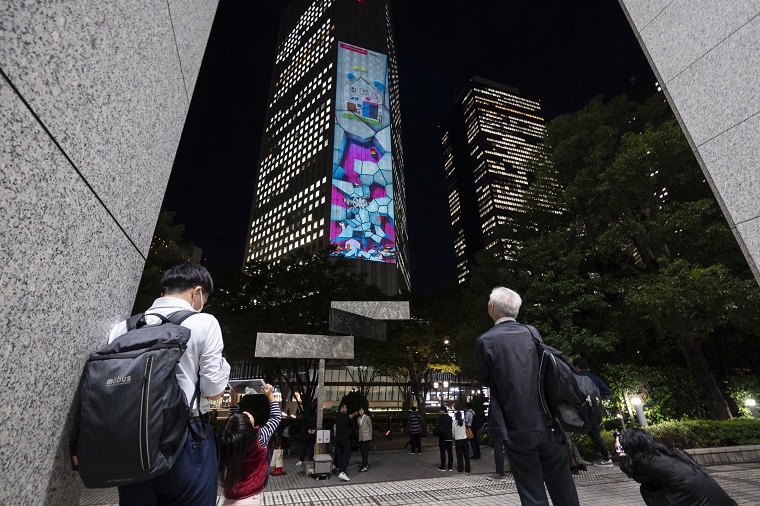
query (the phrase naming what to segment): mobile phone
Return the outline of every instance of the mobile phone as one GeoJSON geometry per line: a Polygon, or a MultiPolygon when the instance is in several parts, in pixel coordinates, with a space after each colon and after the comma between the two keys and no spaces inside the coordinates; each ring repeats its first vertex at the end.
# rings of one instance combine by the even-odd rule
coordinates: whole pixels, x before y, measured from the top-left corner
{"type": "Polygon", "coordinates": [[[624,449],[623,449],[622,445],[618,444],[615,444],[615,451],[620,454],[624,453],[624,449]]]}

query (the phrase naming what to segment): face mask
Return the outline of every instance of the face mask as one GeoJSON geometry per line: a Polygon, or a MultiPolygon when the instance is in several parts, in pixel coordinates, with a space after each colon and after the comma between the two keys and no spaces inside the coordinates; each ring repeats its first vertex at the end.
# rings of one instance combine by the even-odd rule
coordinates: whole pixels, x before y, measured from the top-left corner
{"type": "Polygon", "coordinates": [[[200,292],[199,298],[200,296],[201,305],[199,309],[196,311],[201,312],[202,312],[204,304],[203,305],[202,289],[200,292]]]}

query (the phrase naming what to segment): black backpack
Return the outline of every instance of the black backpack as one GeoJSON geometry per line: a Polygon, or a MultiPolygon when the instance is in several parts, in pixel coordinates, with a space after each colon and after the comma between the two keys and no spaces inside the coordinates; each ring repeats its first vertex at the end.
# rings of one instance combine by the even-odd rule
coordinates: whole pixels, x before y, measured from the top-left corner
{"type": "Polygon", "coordinates": [[[534,327],[524,325],[530,332],[536,346],[540,364],[539,371],[539,392],[543,410],[553,428],[556,428],[557,421],[564,431],[576,433],[588,433],[592,426],[597,426],[601,424],[604,411],[601,401],[599,390],[590,377],[579,374],[565,354],[559,350],[545,344],[539,336],[534,327]]]}
{"type": "MultiPolygon", "coordinates": [[[[185,319],[196,313],[192,311],[179,311],[166,317],[156,314],[149,314],[162,319],[160,324],[148,325],[144,314],[133,315],[127,322],[127,332],[89,357],[86,364],[82,382],[79,421],[72,442],[72,454],[77,456],[79,475],[87,488],[102,488],[133,484],[151,479],[169,471],[183,448],[189,426],[189,408],[187,400],[176,379],[175,368],[186,349],[191,330],[180,325],[185,319]]],[[[198,386],[191,402],[200,401],[198,386]]]]}

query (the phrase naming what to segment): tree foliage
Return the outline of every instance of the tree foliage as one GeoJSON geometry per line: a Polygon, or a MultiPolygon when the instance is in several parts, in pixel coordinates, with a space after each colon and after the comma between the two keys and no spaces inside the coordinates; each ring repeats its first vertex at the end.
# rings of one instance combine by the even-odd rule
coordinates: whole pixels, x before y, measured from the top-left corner
{"type": "MultiPolygon", "coordinates": [[[[678,361],[690,371],[708,416],[717,419],[731,417],[713,370],[727,376],[729,362],[735,366],[757,364],[757,349],[751,344],[760,336],[760,327],[756,308],[760,292],[684,136],[662,96],[658,95],[641,105],[622,96],[605,103],[600,96],[576,114],[560,116],[548,125],[545,147],[534,163],[537,176],[550,175],[561,183],[555,214],[538,205],[547,196],[529,192],[527,221],[535,225],[521,230],[521,245],[510,262],[478,261],[470,285],[482,291],[484,279],[516,289],[523,297],[522,319],[536,325],[549,341],[572,355],[584,355],[594,363],[659,364],[678,361]],[[731,353],[732,345],[752,352],[741,357],[731,353]]],[[[460,327],[471,334],[473,325],[460,327]]],[[[486,297],[486,290],[472,295],[486,297]]]]}

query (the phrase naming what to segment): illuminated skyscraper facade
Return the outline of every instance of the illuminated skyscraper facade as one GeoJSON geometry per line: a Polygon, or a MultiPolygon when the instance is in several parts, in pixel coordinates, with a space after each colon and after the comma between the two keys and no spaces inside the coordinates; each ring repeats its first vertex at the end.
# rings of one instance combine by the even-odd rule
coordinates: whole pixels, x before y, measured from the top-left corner
{"type": "Polygon", "coordinates": [[[409,289],[409,277],[397,60],[388,0],[295,0],[284,14],[281,23],[261,152],[245,261],[275,261],[301,248],[311,252],[329,251],[330,255],[350,258],[359,271],[367,273],[368,281],[392,295],[409,289]]]}
{"type": "MultiPolygon", "coordinates": [[[[526,210],[526,192],[535,179],[528,163],[542,145],[545,129],[539,102],[522,97],[517,89],[478,77],[472,77],[441,128],[441,135],[449,205],[454,235],[454,247],[458,282],[468,279],[475,253],[483,249],[497,248],[496,253],[508,259],[519,242],[515,235],[519,228],[526,225],[521,219],[526,210]]],[[[556,185],[552,181],[546,186],[551,194],[556,185]]],[[[546,195],[546,204],[550,205],[552,195],[546,195]]]]}

